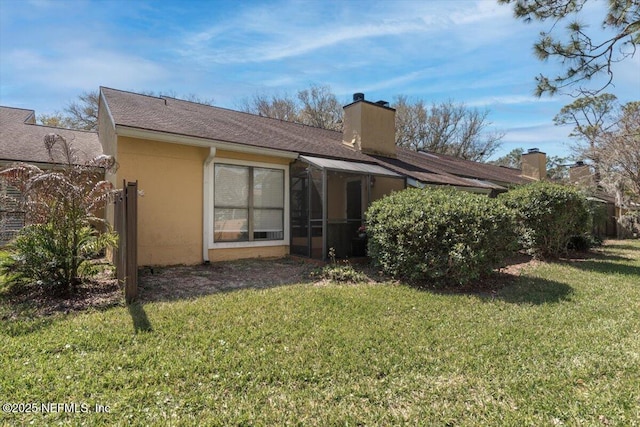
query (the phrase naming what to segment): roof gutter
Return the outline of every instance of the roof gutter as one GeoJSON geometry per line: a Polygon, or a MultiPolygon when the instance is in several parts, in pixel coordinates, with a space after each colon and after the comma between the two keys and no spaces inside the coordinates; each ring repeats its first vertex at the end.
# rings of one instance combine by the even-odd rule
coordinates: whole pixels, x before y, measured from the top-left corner
{"type": "Polygon", "coordinates": [[[149,139],[162,142],[217,149],[244,153],[262,155],[292,159],[298,158],[299,154],[296,152],[246,145],[239,143],[228,142],[205,138],[176,134],[158,131],[137,128],[120,125],[116,125],[115,130],[117,135],[120,136],[144,139],[149,139]]]}

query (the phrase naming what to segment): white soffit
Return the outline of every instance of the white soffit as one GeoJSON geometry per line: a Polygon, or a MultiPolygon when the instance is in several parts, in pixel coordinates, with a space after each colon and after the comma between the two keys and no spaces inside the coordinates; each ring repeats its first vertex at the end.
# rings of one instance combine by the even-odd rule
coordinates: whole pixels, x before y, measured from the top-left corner
{"type": "Polygon", "coordinates": [[[329,170],[372,175],[402,178],[402,176],[398,174],[380,166],[371,164],[347,161],[305,156],[300,156],[300,159],[307,162],[316,167],[329,170]]]}

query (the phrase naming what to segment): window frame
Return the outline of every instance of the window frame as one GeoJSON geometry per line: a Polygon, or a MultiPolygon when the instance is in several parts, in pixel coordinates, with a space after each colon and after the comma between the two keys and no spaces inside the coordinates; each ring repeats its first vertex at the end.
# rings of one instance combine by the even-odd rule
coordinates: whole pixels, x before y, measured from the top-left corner
{"type": "Polygon", "coordinates": [[[210,210],[209,218],[210,230],[208,234],[208,249],[277,246],[289,245],[289,164],[284,164],[248,161],[225,158],[215,158],[211,163],[207,171],[211,183],[209,196],[210,210]],[[215,185],[215,165],[241,166],[249,168],[250,186],[250,197],[248,211],[248,222],[249,240],[237,241],[215,241],[215,185]],[[283,175],[283,206],[282,210],[283,220],[283,238],[270,240],[266,239],[253,239],[253,220],[251,217],[254,210],[253,203],[253,173],[254,168],[270,169],[282,171],[283,175]]]}

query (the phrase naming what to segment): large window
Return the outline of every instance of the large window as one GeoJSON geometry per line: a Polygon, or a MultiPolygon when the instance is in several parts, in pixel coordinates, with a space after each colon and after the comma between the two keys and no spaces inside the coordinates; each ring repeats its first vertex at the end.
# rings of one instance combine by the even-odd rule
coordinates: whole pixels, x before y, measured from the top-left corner
{"type": "Polygon", "coordinates": [[[284,240],[284,170],[267,168],[224,164],[215,164],[214,173],[214,242],[225,242],[275,240],[284,240]]]}

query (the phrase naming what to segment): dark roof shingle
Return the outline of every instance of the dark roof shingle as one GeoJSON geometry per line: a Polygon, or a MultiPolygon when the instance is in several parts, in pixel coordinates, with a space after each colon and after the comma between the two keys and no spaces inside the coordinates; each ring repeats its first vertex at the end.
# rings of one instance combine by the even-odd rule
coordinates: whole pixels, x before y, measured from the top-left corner
{"type": "Polygon", "coordinates": [[[226,109],[170,98],[148,96],[102,87],[101,91],[105,98],[114,121],[116,125],[163,132],[179,135],[190,136],[259,147],[290,151],[317,156],[368,162],[372,161],[369,157],[342,144],[342,133],[226,109]]]}
{"type": "MultiPolygon", "coordinates": [[[[78,163],[83,163],[103,153],[98,137],[97,132],[78,131],[45,126],[35,124],[33,119],[36,112],[30,110],[0,106],[0,160],[47,163],[52,162],[44,145],[44,137],[48,134],[58,134],[64,137],[70,144],[76,155],[78,163]]],[[[61,151],[54,149],[54,162],[64,162],[65,159],[61,151]]]]}
{"type": "Polygon", "coordinates": [[[387,168],[423,182],[479,188],[503,189],[502,184],[517,184],[531,182],[528,178],[523,178],[518,170],[465,160],[451,156],[413,151],[398,146],[396,159],[368,155],[342,144],[342,133],[237,111],[170,98],[149,96],[102,87],[101,91],[105,99],[116,126],[164,132],[177,135],[190,136],[245,145],[295,152],[306,155],[372,163],[376,163],[387,168]]]}

